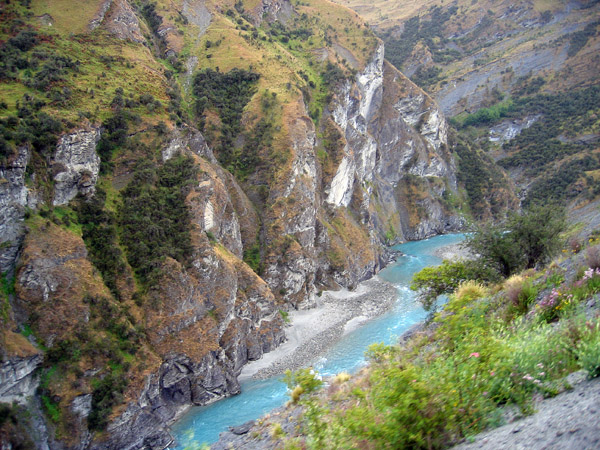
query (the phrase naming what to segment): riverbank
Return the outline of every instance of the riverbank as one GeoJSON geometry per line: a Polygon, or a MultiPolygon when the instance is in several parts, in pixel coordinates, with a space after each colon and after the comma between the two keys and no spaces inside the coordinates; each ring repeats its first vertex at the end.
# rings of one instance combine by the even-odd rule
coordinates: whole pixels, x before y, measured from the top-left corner
{"type": "Polygon", "coordinates": [[[367,321],[384,313],[392,307],[397,299],[397,291],[395,287],[375,275],[374,277],[359,284],[356,290],[324,291],[318,300],[316,308],[300,311],[293,311],[289,313],[290,324],[286,329],[287,341],[274,350],[264,355],[260,360],[248,363],[243,369],[238,379],[242,381],[250,379],[264,379],[281,374],[288,370],[296,370],[309,364],[338,342],[344,335],[367,321]]]}
{"type": "Polygon", "coordinates": [[[459,243],[457,244],[453,244],[441,247],[435,250],[433,254],[443,260],[448,260],[452,261],[473,259],[472,253],[465,247],[463,243],[459,243]]]}
{"type": "MultiPolygon", "coordinates": [[[[317,307],[307,310],[289,312],[290,325],[286,329],[287,341],[276,349],[264,355],[260,360],[248,363],[243,369],[238,379],[242,381],[250,379],[266,379],[283,373],[287,370],[295,370],[305,367],[336,344],[345,334],[357,328],[367,321],[381,315],[390,309],[397,300],[398,292],[396,288],[376,275],[372,278],[359,284],[355,290],[324,291],[318,300],[317,307]]],[[[432,253],[437,257],[450,260],[467,259],[471,257],[470,252],[459,243],[442,246],[432,253]]]]}

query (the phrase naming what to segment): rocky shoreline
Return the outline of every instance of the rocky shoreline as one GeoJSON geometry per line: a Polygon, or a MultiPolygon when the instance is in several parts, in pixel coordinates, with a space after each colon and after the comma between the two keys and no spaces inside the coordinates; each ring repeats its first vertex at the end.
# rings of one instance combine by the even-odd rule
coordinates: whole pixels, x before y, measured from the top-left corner
{"type": "Polygon", "coordinates": [[[294,311],[289,314],[290,326],[286,329],[287,341],[275,350],[264,355],[260,360],[247,364],[238,379],[264,379],[281,374],[288,370],[295,370],[304,367],[314,361],[340,340],[343,335],[365,322],[384,313],[395,303],[398,293],[394,286],[375,276],[359,285],[355,291],[325,291],[320,297],[316,308],[305,311],[294,311]]]}
{"type": "Polygon", "coordinates": [[[455,244],[452,244],[445,246],[439,248],[434,251],[434,255],[444,260],[448,260],[452,261],[461,260],[473,259],[473,255],[471,253],[468,248],[465,247],[463,243],[459,243],[455,244]]]}

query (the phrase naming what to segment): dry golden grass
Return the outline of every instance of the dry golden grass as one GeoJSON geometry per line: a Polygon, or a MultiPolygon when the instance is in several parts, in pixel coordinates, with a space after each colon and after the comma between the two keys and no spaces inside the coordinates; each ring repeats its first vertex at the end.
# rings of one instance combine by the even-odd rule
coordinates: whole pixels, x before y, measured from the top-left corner
{"type": "Polygon", "coordinates": [[[70,0],[33,0],[31,4],[32,10],[36,16],[41,16],[48,13],[52,18],[52,27],[62,32],[79,33],[87,31],[89,22],[94,18],[100,7],[103,2],[102,0],[80,0],[76,1],[70,0]]]}
{"type": "Polygon", "coordinates": [[[470,280],[461,284],[455,292],[454,294],[458,301],[469,301],[484,297],[489,293],[486,287],[477,281],[470,280]]]}

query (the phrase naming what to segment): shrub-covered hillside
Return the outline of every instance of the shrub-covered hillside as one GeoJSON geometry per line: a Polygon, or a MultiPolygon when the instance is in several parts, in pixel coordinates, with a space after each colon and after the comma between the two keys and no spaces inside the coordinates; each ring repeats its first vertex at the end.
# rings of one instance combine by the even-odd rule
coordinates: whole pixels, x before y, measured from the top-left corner
{"type": "MultiPolygon", "coordinates": [[[[448,292],[448,300],[425,324],[414,330],[397,345],[374,344],[368,351],[369,366],[354,376],[343,374],[328,380],[322,390],[323,381],[309,369],[288,374],[287,380],[292,398],[285,410],[262,421],[255,436],[264,436],[263,430],[271,430],[269,447],[277,442],[286,448],[447,448],[488,428],[496,427],[516,417],[534,413],[536,402],[543,398],[554,396],[570,388],[566,376],[582,369],[589,379],[600,376],[600,314],[597,297],[600,292],[600,249],[597,232],[584,242],[573,241],[557,253],[549,249],[563,238],[550,232],[541,239],[547,251],[537,254],[535,267],[526,269],[527,261],[516,254],[515,261],[521,261],[510,274],[501,275],[501,255],[492,251],[518,247],[528,254],[533,254],[524,244],[536,244],[523,232],[531,227],[531,220],[543,212],[536,210],[512,218],[509,229],[489,240],[490,230],[477,232],[467,246],[482,251],[481,258],[465,261],[446,261],[439,268],[427,268],[415,276],[413,286],[424,300],[436,288],[434,295],[448,292]],[[289,426],[290,420],[299,427],[289,426]]],[[[548,210],[555,222],[547,230],[560,228],[560,215],[548,210]]]]}
{"type": "MultiPolygon", "coordinates": [[[[325,0],[155,0],[14,0],[0,4],[0,269],[3,284],[0,321],[0,403],[16,406],[3,407],[0,440],[15,447],[28,445],[27,435],[38,448],[164,448],[171,440],[169,425],[187,406],[205,404],[239,392],[238,376],[244,364],[277,347],[285,338],[283,319],[289,309],[312,307],[320,291],[329,287],[351,287],[374,274],[387,260],[385,244],[458,229],[465,223],[464,183],[457,181],[445,118],[434,101],[384,59],[382,43],[355,12],[325,0]]],[[[497,210],[504,210],[515,199],[509,195],[498,200],[497,210]]]]}

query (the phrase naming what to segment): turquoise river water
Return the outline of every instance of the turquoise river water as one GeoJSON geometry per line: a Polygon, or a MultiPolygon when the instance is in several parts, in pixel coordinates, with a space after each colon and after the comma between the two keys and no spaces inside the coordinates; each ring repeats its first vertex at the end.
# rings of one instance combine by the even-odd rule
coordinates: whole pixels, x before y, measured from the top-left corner
{"type": "MultiPolygon", "coordinates": [[[[393,248],[401,251],[405,254],[378,274],[381,278],[393,284],[398,289],[398,299],[395,305],[385,314],[370,321],[350,333],[318,360],[307,362],[307,366],[311,365],[324,376],[333,375],[343,371],[353,373],[365,364],[364,352],[370,344],[382,342],[390,345],[404,332],[413,325],[423,320],[427,314],[415,300],[414,293],[408,288],[413,274],[427,266],[439,264],[441,260],[432,253],[440,247],[461,242],[465,236],[461,234],[437,236],[429,239],[399,245],[393,248]]],[[[180,420],[173,427],[173,432],[178,444],[171,450],[180,450],[192,443],[214,443],[220,434],[230,426],[235,426],[260,417],[269,411],[281,406],[288,400],[286,387],[279,376],[265,380],[252,380],[241,383],[242,393],[203,407],[194,407],[180,420]]]]}

